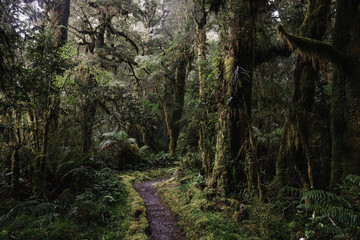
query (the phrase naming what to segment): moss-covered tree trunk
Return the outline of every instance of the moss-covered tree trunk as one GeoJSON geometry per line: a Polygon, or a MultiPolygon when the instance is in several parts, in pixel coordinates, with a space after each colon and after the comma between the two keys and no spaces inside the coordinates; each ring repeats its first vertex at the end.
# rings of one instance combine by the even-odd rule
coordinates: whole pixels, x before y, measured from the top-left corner
{"type": "Polygon", "coordinates": [[[343,63],[342,67],[337,69],[334,75],[333,82],[333,89],[331,105],[331,110],[332,150],[331,179],[330,185],[333,189],[347,174],[360,174],[360,81],[359,83],[360,75],[360,1],[356,0],[338,0],[336,6],[336,19],[334,41],[334,47],[346,56],[346,62],[343,63]]]}
{"type": "Polygon", "coordinates": [[[51,110],[44,112],[44,118],[46,122],[45,123],[42,134],[41,148],[40,150],[41,154],[36,157],[35,164],[35,173],[33,190],[35,198],[38,199],[43,199],[45,195],[46,191],[46,184],[45,177],[46,179],[45,173],[47,158],[48,141],[49,139],[50,124],[52,120],[52,116],[51,110]]]}
{"type": "Polygon", "coordinates": [[[330,187],[333,188],[348,174],[360,174],[360,167],[359,163],[360,155],[360,97],[360,86],[359,82],[360,70],[360,2],[357,0],[338,0],[336,3],[336,19],[334,39],[334,45],[329,44],[309,38],[298,37],[286,32],[280,24],[278,27],[279,35],[287,41],[290,46],[296,48],[305,56],[311,59],[320,61],[321,64],[327,64],[331,62],[335,68],[333,77],[331,107],[332,158],[330,187]]]}
{"type": "MultiPolygon", "coordinates": [[[[314,184],[312,176],[312,165],[309,152],[310,148],[309,143],[309,139],[312,129],[311,117],[313,112],[313,108],[315,91],[315,83],[318,79],[318,75],[311,61],[300,55],[299,56],[295,67],[294,78],[293,103],[291,107],[285,123],[284,131],[279,151],[279,155],[276,164],[276,175],[273,183],[276,189],[289,184],[293,184],[297,182],[302,184],[304,188],[313,187],[314,184]]],[[[300,29],[300,36],[320,40],[322,39],[326,30],[331,0],[309,0],[306,15],[303,23],[300,29]]]]}
{"type": "Polygon", "coordinates": [[[170,155],[173,156],[175,152],[176,148],[177,140],[179,136],[180,128],[178,121],[181,119],[183,110],[184,103],[185,89],[185,82],[187,75],[187,68],[188,60],[186,56],[182,56],[175,71],[175,84],[173,87],[173,94],[174,104],[170,111],[171,116],[171,120],[169,123],[171,129],[171,134],[170,138],[169,147],[170,155]]]}
{"type": "Polygon", "coordinates": [[[247,141],[249,132],[249,127],[251,115],[251,94],[254,53],[254,29],[251,20],[251,3],[247,1],[226,1],[224,9],[225,14],[222,24],[222,41],[224,44],[224,48],[222,52],[221,73],[218,83],[218,109],[217,138],[214,165],[211,178],[208,185],[215,188],[224,193],[228,193],[232,190],[240,178],[244,179],[243,172],[240,161],[244,159],[245,151],[240,152],[240,148],[242,148],[247,141]]]}
{"type": "Polygon", "coordinates": [[[64,44],[67,40],[68,32],[67,27],[68,29],[68,21],[70,14],[70,0],[57,0],[59,1],[54,1],[53,5],[50,11],[51,16],[50,17],[50,23],[53,28],[55,39],[56,41],[60,46],[64,44]]]}
{"type": "Polygon", "coordinates": [[[171,156],[174,156],[176,148],[177,142],[179,136],[180,130],[179,120],[181,119],[184,105],[185,89],[185,85],[186,79],[190,70],[191,65],[193,57],[193,53],[187,49],[181,52],[176,64],[175,69],[175,73],[173,78],[168,78],[165,83],[164,88],[164,97],[161,97],[156,88],[155,90],[157,95],[163,108],[165,121],[167,130],[169,135],[169,142],[168,146],[169,150],[171,156]]]}
{"type": "Polygon", "coordinates": [[[196,29],[197,39],[197,52],[198,68],[199,90],[199,97],[201,109],[200,118],[199,143],[199,148],[201,152],[201,157],[202,169],[204,176],[209,176],[211,172],[211,151],[209,131],[208,124],[208,107],[206,101],[206,88],[205,84],[206,76],[205,72],[206,52],[206,36],[207,12],[205,6],[206,0],[200,1],[194,1],[195,6],[192,12],[196,29]]]}
{"type": "MultiPolygon", "coordinates": [[[[42,139],[40,143],[40,155],[36,156],[35,166],[33,192],[36,199],[43,199],[45,195],[46,191],[46,175],[45,171],[47,162],[47,154],[50,130],[51,122],[56,121],[58,116],[60,107],[59,106],[60,103],[58,97],[59,92],[53,92],[54,87],[52,78],[54,78],[52,71],[48,77],[47,75],[47,88],[48,94],[45,109],[43,110],[42,117],[43,124],[42,133],[42,139]]],[[[70,13],[70,0],[63,0],[57,2],[53,5],[46,7],[50,7],[50,22],[49,22],[51,30],[53,31],[55,37],[54,41],[56,46],[59,47],[63,46],[66,42],[68,36],[67,31],[68,21],[70,13]]],[[[64,70],[55,68],[55,72],[60,73],[64,70]]]]}

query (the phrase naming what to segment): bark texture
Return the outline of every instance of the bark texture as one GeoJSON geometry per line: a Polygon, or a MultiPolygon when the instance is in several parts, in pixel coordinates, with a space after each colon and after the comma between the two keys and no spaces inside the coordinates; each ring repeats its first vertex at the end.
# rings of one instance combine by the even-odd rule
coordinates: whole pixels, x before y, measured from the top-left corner
{"type": "Polygon", "coordinates": [[[54,1],[54,5],[51,10],[50,23],[54,30],[55,41],[61,46],[62,45],[66,42],[68,33],[68,21],[70,13],[70,0],[61,0],[57,1],[54,1]]]}

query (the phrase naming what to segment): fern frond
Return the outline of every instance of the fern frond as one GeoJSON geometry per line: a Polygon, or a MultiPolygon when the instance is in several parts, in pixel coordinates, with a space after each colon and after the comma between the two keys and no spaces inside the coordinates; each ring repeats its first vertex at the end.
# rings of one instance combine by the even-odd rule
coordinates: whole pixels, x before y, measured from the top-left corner
{"type": "Polygon", "coordinates": [[[56,175],[61,175],[61,172],[68,171],[69,168],[73,168],[76,164],[76,162],[72,160],[65,162],[57,166],[56,171],[56,175]]]}
{"type": "Polygon", "coordinates": [[[345,181],[348,181],[355,185],[359,186],[360,188],[360,176],[356,175],[353,175],[352,174],[348,175],[345,179],[345,181]]]}
{"type": "Polygon", "coordinates": [[[102,151],[108,148],[113,145],[113,140],[106,140],[102,142],[99,144],[100,151],[102,151]]]}
{"type": "Polygon", "coordinates": [[[28,209],[34,209],[32,208],[39,204],[39,202],[35,200],[30,200],[32,201],[28,201],[22,202],[18,204],[14,207],[7,213],[1,216],[0,219],[0,226],[6,226],[18,216],[22,214],[27,213],[31,214],[30,210],[28,209]]]}
{"type": "Polygon", "coordinates": [[[120,132],[117,132],[115,136],[116,138],[116,140],[123,141],[127,139],[128,138],[128,134],[127,133],[123,131],[118,131],[120,132]]]}
{"type": "Polygon", "coordinates": [[[46,203],[41,203],[35,207],[33,211],[35,215],[39,216],[44,215],[46,214],[55,212],[56,210],[59,206],[57,204],[45,202],[46,203]]]}
{"type": "MultiPolygon", "coordinates": [[[[355,211],[350,203],[345,199],[333,193],[322,190],[312,190],[308,191],[302,191],[302,200],[304,203],[297,205],[298,208],[306,209],[314,212],[318,215],[327,217],[331,219],[333,225],[337,223],[352,227],[357,227],[360,221],[360,217],[359,213],[355,211]]],[[[342,232],[333,232],[330,234],[339,234],[342,232]]]]}
{"type": "Polygon", "coordinates": [[[331,206],[326,209],[322,208],[322,213],[328,215],[328,216],[336,221],[340,222],[349,226],[353,226],[355,227],[358,225],[359,221],[359,215],[355,212],[353,210],[349,209],[339,206],[331,206]]]}
{"type": "Polygon", "coordinates": [[[286,187],[281,188],[280,193],[285,193],[291,195],[300,195],[301,191],[297,188],[289,186],[284,186],[286,187]]]}
{"type": "Polygon", "coordinates": [[[326,200],[327,202],[330,201],[338,202],[339,203],[346,206],[346,207],[351,208],[351,204],[345,199],[333,193],[327,191],[321,190],[312,190],[308,191],[304,191],[302,195],[302,200],[308,199],[310,202],[321,204],[320,203],[326,200]]]}
{"type": "Polygon", "coordinates": [[[335,226],[333,224],[329,225],[324,225],[324,227],[318,230],[322,233],[325,234],[329,234],[334,235],[333,239],[343,239],[345,238],[344,231],[339,227],[335,226]],[[337,236],[338,238],[335,237],[337,236]]]}
{"type": "Polygon", "coordinates": [[[84,167],[78,167],[80,168],[76,168],[72,169],[65,174],[64,174],[62,178],[63,180],[67,178],[69,176],[75,176],[75,175],[83,173],[85,169],[84,167]]]}
{"type": "Polygon", "coordinates": [[[32,223],[34,219],[34,217],[27,215],[21,215],[17,217],[16,218],[16,219],[9,224],[8,229],[9,232],[17,232],[17,231],[22,229],[26,226],[32,223]]]}
{"type": "Polygon", "coordinates": [[[139,147],[139,152],[141,156],[146,157],[144,156],[149,156],[153,153],[152,152],[149,146],[145,145],[143,146],[140,148],[139,147]]]}
{"type": "Polygon", "coordinates": [[[103,133],[102,136],[108,138],[116,138],[117,132],[116,131],[112,131],[112,132],[103,133]]]}

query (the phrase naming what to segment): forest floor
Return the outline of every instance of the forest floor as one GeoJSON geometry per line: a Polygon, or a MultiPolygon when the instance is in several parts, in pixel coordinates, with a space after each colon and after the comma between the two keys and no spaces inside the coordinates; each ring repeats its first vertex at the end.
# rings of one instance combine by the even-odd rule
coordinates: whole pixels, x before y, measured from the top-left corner
{"type": "Polygon", "coordinates": [[[161,178],[153,180],[140,183],[134,184],[134,187],[143,199],[145,203],[146,208],[146,212],[150,227],[149,240],[180,240],[185,239],[181,231],[171,213],[166,206],[162,203],[155,187],[155,184],[166,181],[169,178],[161,178]]]}

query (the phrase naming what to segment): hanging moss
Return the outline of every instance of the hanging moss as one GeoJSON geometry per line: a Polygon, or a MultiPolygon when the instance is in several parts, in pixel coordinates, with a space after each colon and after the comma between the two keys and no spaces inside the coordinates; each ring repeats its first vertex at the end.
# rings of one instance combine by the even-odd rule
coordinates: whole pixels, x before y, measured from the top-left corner
{"type": "Polygon", "coordinates": [[[287,42],[291,50],[298,50],[299,54],[308,59],[312,61],[314,67],[316,67],[317,62],[320,63],[322,68],[327,68],[329,63],[335,64],[338,68],[346,68],[347,61],[345,56],[341,53],[333,46],[322,41],[316,40],[309,38],[297,36],[291,34],[287,32],[281,24],[278,24],[277,27],[278,34],[281,39],[287,42]]]}

